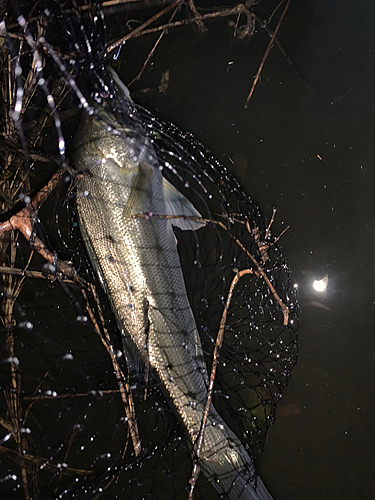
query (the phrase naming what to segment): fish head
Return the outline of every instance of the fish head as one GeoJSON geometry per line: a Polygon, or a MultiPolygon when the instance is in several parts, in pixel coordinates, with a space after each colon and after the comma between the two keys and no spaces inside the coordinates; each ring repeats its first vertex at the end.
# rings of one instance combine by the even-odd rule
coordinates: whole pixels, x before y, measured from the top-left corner
{"type": "Polygon", "coordinates": [[[141,213],[151,210],[151,206],[155,197],[160,198],[162,191],[162,177],[154,150],[145,132],[130,121],[129,117],[124,117],[124,123],[119,123],[119,119],[114,117],[104,109],[100,109],[96,114],[92,115],[85,113],[81,119],[75,142],[74,164],[82,175],[80,182],[85,191],[90,190],[88,184],[91,186],[91,191],[95,191],[97,197],[103,195],[102,190],[110,189],[118,203],[124,207],[127,214],[141,213]],[[96,188],[92,189],[95,182],[96,188]]]}

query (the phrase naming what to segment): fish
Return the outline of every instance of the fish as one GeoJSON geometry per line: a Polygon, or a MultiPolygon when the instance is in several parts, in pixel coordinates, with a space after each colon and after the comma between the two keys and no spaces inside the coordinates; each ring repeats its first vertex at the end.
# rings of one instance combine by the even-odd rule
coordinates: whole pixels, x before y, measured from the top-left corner
{"type": "MultiPolygon", "coordinates": [[[[199,334],[187,294],[173,227],[193,231],[203,230],[205,222],[183,218],[187,216],[199,219],[201,215],[191,202],[164,177],[148,134],[141,127],[132,136],[128,118],[96,104],[96,114],[83,112],[76,136],[73,164],[77,172],[77,208],[81,230],[91,261],[108,296],[122,336],[129,369],[136,371],[137,359],[149,366],[160,380],[169,402],[185,429],[190,447],[194,447],[199,434],[208,390],[208,375],[199,334]],[[152,217],[154,213],[169,217],[152,217]]],[[[217,490],[231,500],[273,500],[260,477],[255,481],[255,465],[239,439],[219,415],[211,403],[205,430],[199,465],[204,474],[217,490]]],[[[131,102],[129,91],[114,71],[108,69],[124,102],[131,102]]]]}

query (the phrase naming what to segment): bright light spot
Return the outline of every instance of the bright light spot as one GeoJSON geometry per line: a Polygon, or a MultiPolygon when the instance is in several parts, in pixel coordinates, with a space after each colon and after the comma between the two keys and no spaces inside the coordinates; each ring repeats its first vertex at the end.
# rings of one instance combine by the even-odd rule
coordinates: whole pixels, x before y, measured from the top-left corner
{"type": "Polygon", "coordinates": [[[325,292],[327,287],[328,281],[328,275],[326,275],[320,280],[314,280],[313,285],[314,290],[318,291],[319,292],[325,292]]]}

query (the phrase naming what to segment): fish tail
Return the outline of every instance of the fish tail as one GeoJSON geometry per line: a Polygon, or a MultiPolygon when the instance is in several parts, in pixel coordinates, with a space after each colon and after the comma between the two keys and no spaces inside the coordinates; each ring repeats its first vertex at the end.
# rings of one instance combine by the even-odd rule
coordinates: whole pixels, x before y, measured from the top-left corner
{"type": "Polygon", "coordinates": [[[261,500],[273,500],[273,498],[264,484],[261,478],[259,477],[258,477],[256,486],[256,490],[261,500]]]}
{"type": "Polygon", "coordinates": [[[212,420],[206,429],[203,450],[200,465],[203,473],[219,493],[229,500],[274,500],[268,491],[263,482],[257,475],[253,461],[243,445],[235,435],[221,419],[212,407],[210,414],[212,420]]]}
{"type": "Polygon", "coordinates": [[[245,469],[241,471],[234,470],[224,475],[211,474],[215,467],[210,466],[202,466],[203,471],[220,494],[224,494],[228,500],[273,500],[273,498],[267,489],[260,477],[255,480],[252,473],[245,469]]]}

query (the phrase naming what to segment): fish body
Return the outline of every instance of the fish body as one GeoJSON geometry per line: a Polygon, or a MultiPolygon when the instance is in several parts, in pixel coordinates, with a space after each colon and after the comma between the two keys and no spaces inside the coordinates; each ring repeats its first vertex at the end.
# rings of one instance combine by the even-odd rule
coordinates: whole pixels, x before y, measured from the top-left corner
{"type": "MultiPolygon", "coordinates": [[[[128,136],[126,127],[107,111],[99,110],[97,116],[84,115],[80,124],[75,146],[74,165],[78,172],[77,204],[81,230],[91,258],[108,295],[124,338],[125,351],[135,350],[138,356],[156,372],[162,383],[169,400],[182,422],[192,447],[198,437],[207,394],[208,378],[201,343],[186,291],[174,233],[173,224],[188,230],[198,230],[205,224],[189,220],[152,217],[152,214],[177,215],[200,215],[189,201],[164,178],[146,133],[140,133],[136,144],[128,136]]],[[[270,500],[271,497],[260,479],[254,486],[254,465],[249,455],[237,437],[229,428],[211,405],[200,456],[201,469],[214,486],[231,500],[270,500]]],[[[125,100],[130,96],[117,84],[125,100]]]]}

